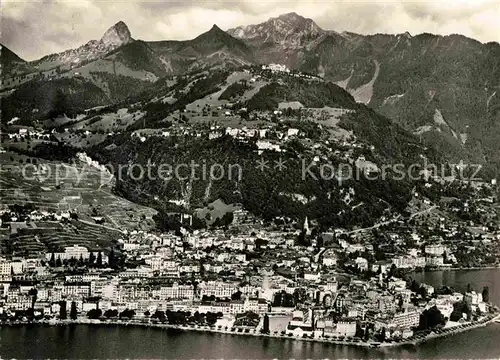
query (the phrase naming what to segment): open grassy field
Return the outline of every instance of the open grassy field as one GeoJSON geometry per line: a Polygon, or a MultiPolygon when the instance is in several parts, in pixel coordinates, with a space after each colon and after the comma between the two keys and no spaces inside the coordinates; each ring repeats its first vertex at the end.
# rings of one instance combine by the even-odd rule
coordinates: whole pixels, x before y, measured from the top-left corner
{"type": "Polygon", "coordinates": [[[249,73],[241,72],[233,72],[226,80],[226,84],[218,91],[195,101],[185,106],[187,111],[201,111],[206,106],[215,107],[215,108],[226,105],[230,101],[224,100],[219,100],[220,95],[231,85],[236,82],[243,80],[250,80],[251,76],[249,73]]]}
{"type": "Polygon", "coordinates": [[[218,199],[213,202],[207,205],[206,207],[197,209],[195,211],[196,216],[207,221],[208,224],[212,224],[217,218],[221,219],[226,213],[235,211],[236,210],[241,210],[241,206],[237,204],[226,204],[219,199],[218,199]]]}
{"type": "Polygon", "coordinates": [[[342,139],[349,138],[354,136],[353,132],[344,129],[339,126],[339,122],[341,121],[341,117],[349,111],[345,109],[328,107],[322,108],[302,108],[302,116],[307,119],[327,128],[329,134],[331,139],[342,139]]]}
{"type": "Polygon", "coordinates": [[[103,72],[113,74],[126,76],[142,80],[154,82],[159,78],[153,74],[144,70],[134,70],[126,66],[120,62],[112,59],[100,59],[74,69],[70,72],[67,72],[60,75],[62,77],[73,77],[76,72],[81,76],[95,82],[99,86],[100,84],[92,73],[99,72],[103,72]]]}

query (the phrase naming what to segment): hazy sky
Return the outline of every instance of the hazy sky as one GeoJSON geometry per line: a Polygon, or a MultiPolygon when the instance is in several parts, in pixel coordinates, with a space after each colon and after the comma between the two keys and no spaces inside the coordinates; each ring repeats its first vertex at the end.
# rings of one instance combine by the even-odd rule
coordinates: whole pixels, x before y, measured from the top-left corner
{"type": "Polygon", "coordinates": [[[321,27],[328,30],[349,31],[365,34],[378,33],[400,33],[408,31],[413,35],[425,32],[440,34],[460,33],[483,42],[500,41],[500,0],[415,0],[411,1],[377,0],[364,1],[356,0],[347,1],[339,0],[289,0],[275,1],[253,0],[186,0],[182,1],[158,0],[137,1],[129,0],[114,1],[110,0],[1,0],[1,42],[26,60],[33,60],[44,55],[77,47],[92,39],[99,39],[108,27],[121,20],[127,24],[134,38],[143,40],[190,39],[209,29],[215,23],[223,29],[262,22],[271,17],[293,11],[303,16],[312,18],[321,27]]]}

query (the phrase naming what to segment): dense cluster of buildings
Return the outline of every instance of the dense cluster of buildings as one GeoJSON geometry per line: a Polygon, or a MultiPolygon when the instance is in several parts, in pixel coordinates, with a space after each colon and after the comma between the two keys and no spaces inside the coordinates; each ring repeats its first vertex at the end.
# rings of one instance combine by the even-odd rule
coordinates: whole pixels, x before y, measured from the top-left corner
{"type": "MultiPolygon", "coordinates": [[[[467,293],[437,294],[433,287],[423,283],[416,291],[407,281],[397,277],[395,270],[413,269],[435,263],[435,259],[451,255],[449,247],[439,242],[408,249],[406,254],[382,260],[373,260],[373,245],[364,241],[362,236],[348,236],[345,231],[337,230],[322,234],[308,246],[296,243],[299,232],[303,231],[307,236],[311,234],[310,225],[306,218],[301,231],[291,228],[273,229],[263,228],[243,209],[234,213],[233,224],[227,229],[174,233],[153,233],[138,230],[123,235],[114,251],[128,260],[120,268],[111,264],[114,255],[106,251],[96,252],[79,245],[67,246],[58,251],[44,254],[36,258],[1,258],[0,263],[0,308],[3,314],[12,314],[32,308],[41,316],[58,318],[61,302],[75,303],[79,316],[84,317],[92,309],[125,311],[133,309],[139,318],[160,311],[184,311],[192,313],[216,313],[226,320],[246,313],[265,314],[279,314],[290,318],[283,333],[293,336],[353,337],[370,336],[384,332],[385,337],[405,338],[411,336],[425,310],[435,306],[448,319],[457,303],[466,301],[475,311],[488,312],[488,307],[479,293],[471,291],[467,293]],[[338,281],[338,270],[354,270],[358,275],[338,281]],[[318,246],[319,237],[325,241],[323,246],[318,246]]],[[[398,236],[387,236],[393,241],[398,241],[398,236]]]]}
{"type": "MultiPolygon", "coordinates": [[[[61,307],[75,306],[79,316],[84,317],[92,310],[133,310],[137,317],[146,317],[158,311],[179,311],[193,313],[217,313],[223,318],[235,318],[241,314],[254,313],[262,318],[267,314],[287,316],[289,320],[282,331],[290,336],[335,337],[368,337],[383,333],[385,338],[411,338],[414,329],[420,326],[422,314],[434,307],[448,320],[459,304],[464,302],[472,311],[482,314],[489,309],[481,294],[471,290],[463,294],[455,292],[441,293],[429,285],[411,283],[401,275],[407,271],[426,268],[445,268],[461,266],[468,253],[475,254],[479,262],[500,239],[499,230],[478,223],[435,217],[428,221],[414,215],[431,213],[438,206],[415,190],[412,195],[419,207],[405,221],[399,216],[378,219],[376,225],[366,229],[333,229],[315,234],[307,218],[301,224],[291,221],[265,226],[244,210],[235,210],[232,215],[232,224],[206,230],[171,232],[128,231],[106,247],[94,249],[78,244],[61,244],[60,248],[25,258],[0,254],[0,313],[12,315],[31,309],[41,317],[54,318],[60,316],[61,307]],[[350,276],[341,278],[347,272],[350,276]]],[[[369,159],[374,147],[359,142],[352,136],[311,138],[299,125],[283,126],[281,121],[271,123],[236,126],[198,126],[185,124],[165,129],[144,129],[133,132],[130,136],[143,142],[152,136],[165,138],[181,136],[214,140],[225,135],[241,142],[255,142],[257,152],[281,152],[292,141],[299,141],[308,151],[315,163],[328,162],[330,154],[369,172],[381,170],[369,159]]],[[[54,213],[35,210],[22,222],[11,216],[3,225],[15,233],[16,226],[40,220],[67,221],[72,216],[69,211],[54,213]]],[[[458,205],[451,201],[449,205],[456,212],[480,212],[482,217],[488,210],[469,200],[458,205]]],[[[346,206],[364,206],[363,202],[354,202],[356,195],[353,186],[338,190],[346,206]]],[[[324,109],[327,121],[351,111],[344,109],[324,109]]],[[[282,65],[271,64],[262,68],[273,73],[291,72],[282,65]]],[[[79,160],[100,170],[105,169],[81,152],[79,160]]],[[[11,136],[22,140],[32,135],[24,128],[11,136]]],[[[308,202],[303,194],[283,194],[297,201],[308,202]]],[[[233,116],[233,109],[220,107],[216,110],[233,116]]],[[[281,116],[283,108],[265,115],[281,116]]],[[[429,192],[434,184],[428,180],[424,186],[429,192]]],[[[192,226],[192,215],[184,214],[186,218],[192,226]]],[[[480,201],[491,205],[489,196],[480,201]]]]}

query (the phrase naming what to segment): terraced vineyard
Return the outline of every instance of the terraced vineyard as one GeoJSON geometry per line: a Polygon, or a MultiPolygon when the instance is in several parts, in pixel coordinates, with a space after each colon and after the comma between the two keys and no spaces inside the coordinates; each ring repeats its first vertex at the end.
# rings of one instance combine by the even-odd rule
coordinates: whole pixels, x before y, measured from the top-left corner
{"type": "Polygon", "coordinates": [[[107,172],[81,161],[71,164],[36,159],[10,152],[0,153],[1,164],[0,171],[0,210],[8,211],[14,205],[22,206],[32,205],[36,212],[23,221],[11,224],[9,231],[7,222],[3,224],[0,246],[3,253],[14,255],[34,255],[45,252],[60,251],[66,246],[75,245],[85,246],[92,251],[109,248],[112,241],[121,238],[124,230],[149,229],[155,225],[152,217],[157,211],[135,204],[112,193],[113,179],[107,172]],[[75,215],[69,220],[68,216],[69,212],[75,215]]]}
{"type": "Polygon", "coordinates": [[[90,216],[96,214],[104,218],[104,223],[109,227],[121,230],[150,227],[154,225],[151,218],[157,211],[133,203],[113,194],[112,189],[115,181],[109,174],[95,167],[82,162],[67,164],[36,159],[36,165],[26,163],[28,157],[8,152],[0,154],[1,165],[0,170],[0,195],[2,199],[0,207],[5,209],[14,204],[20,205],[33,204],[38,210],[55,211],[75,211],[81,219],[93,222],[90,216]],[[106,209],[105,212],[99,209],[106,209]]]}
{"type": "Polygon", "coordinates": [[[9,239],[5,241],[5,251],[13,255],[21,255],[26,256],[35,255],[44,252],[62,251],[67,246],[77,245],[84,246],[91,251],[102,251],[109,247],[113,240],[119,239],[122,235],[119,231],[115,231],[98,225],[92,225],[73,220],[65,224],[57,222],[42,222],[30,223],[29,227],[18,229],[17,233],[10,235],[9,239]]]}

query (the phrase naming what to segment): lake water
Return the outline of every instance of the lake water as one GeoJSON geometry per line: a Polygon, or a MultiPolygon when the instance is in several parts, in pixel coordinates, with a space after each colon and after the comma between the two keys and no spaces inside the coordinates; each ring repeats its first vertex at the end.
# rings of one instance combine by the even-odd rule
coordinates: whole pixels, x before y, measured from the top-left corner
{"type": "MultiPolygon", "coordinates": [[[[453,358],[481,358],[496,359],[500,358],[500,324],[496,324],[451,336],[433,340],[417,346],[383,349],[368,349],[283,339],[258,338],[245,336],[177,331],[137,327],[102,326],[81,325],[58,327],[38,326],[0,327],[0,358],[155,358],[184,359],[203,358],[207,359],[222,358],[236,359],[309,358],[348,358],[365,359],[369,358],[406,359],[423,358],[430,359],[453,358]]],[[[460,290],[464,289],[469,282],[479,291],[484,286],[489,286],[491,300],[500,306],[500,270],[480,270],[478,271],[457,271],[421,273],[413,275],[419,281],[423,281],[435,286],[448,285],[460,290]]]]}

